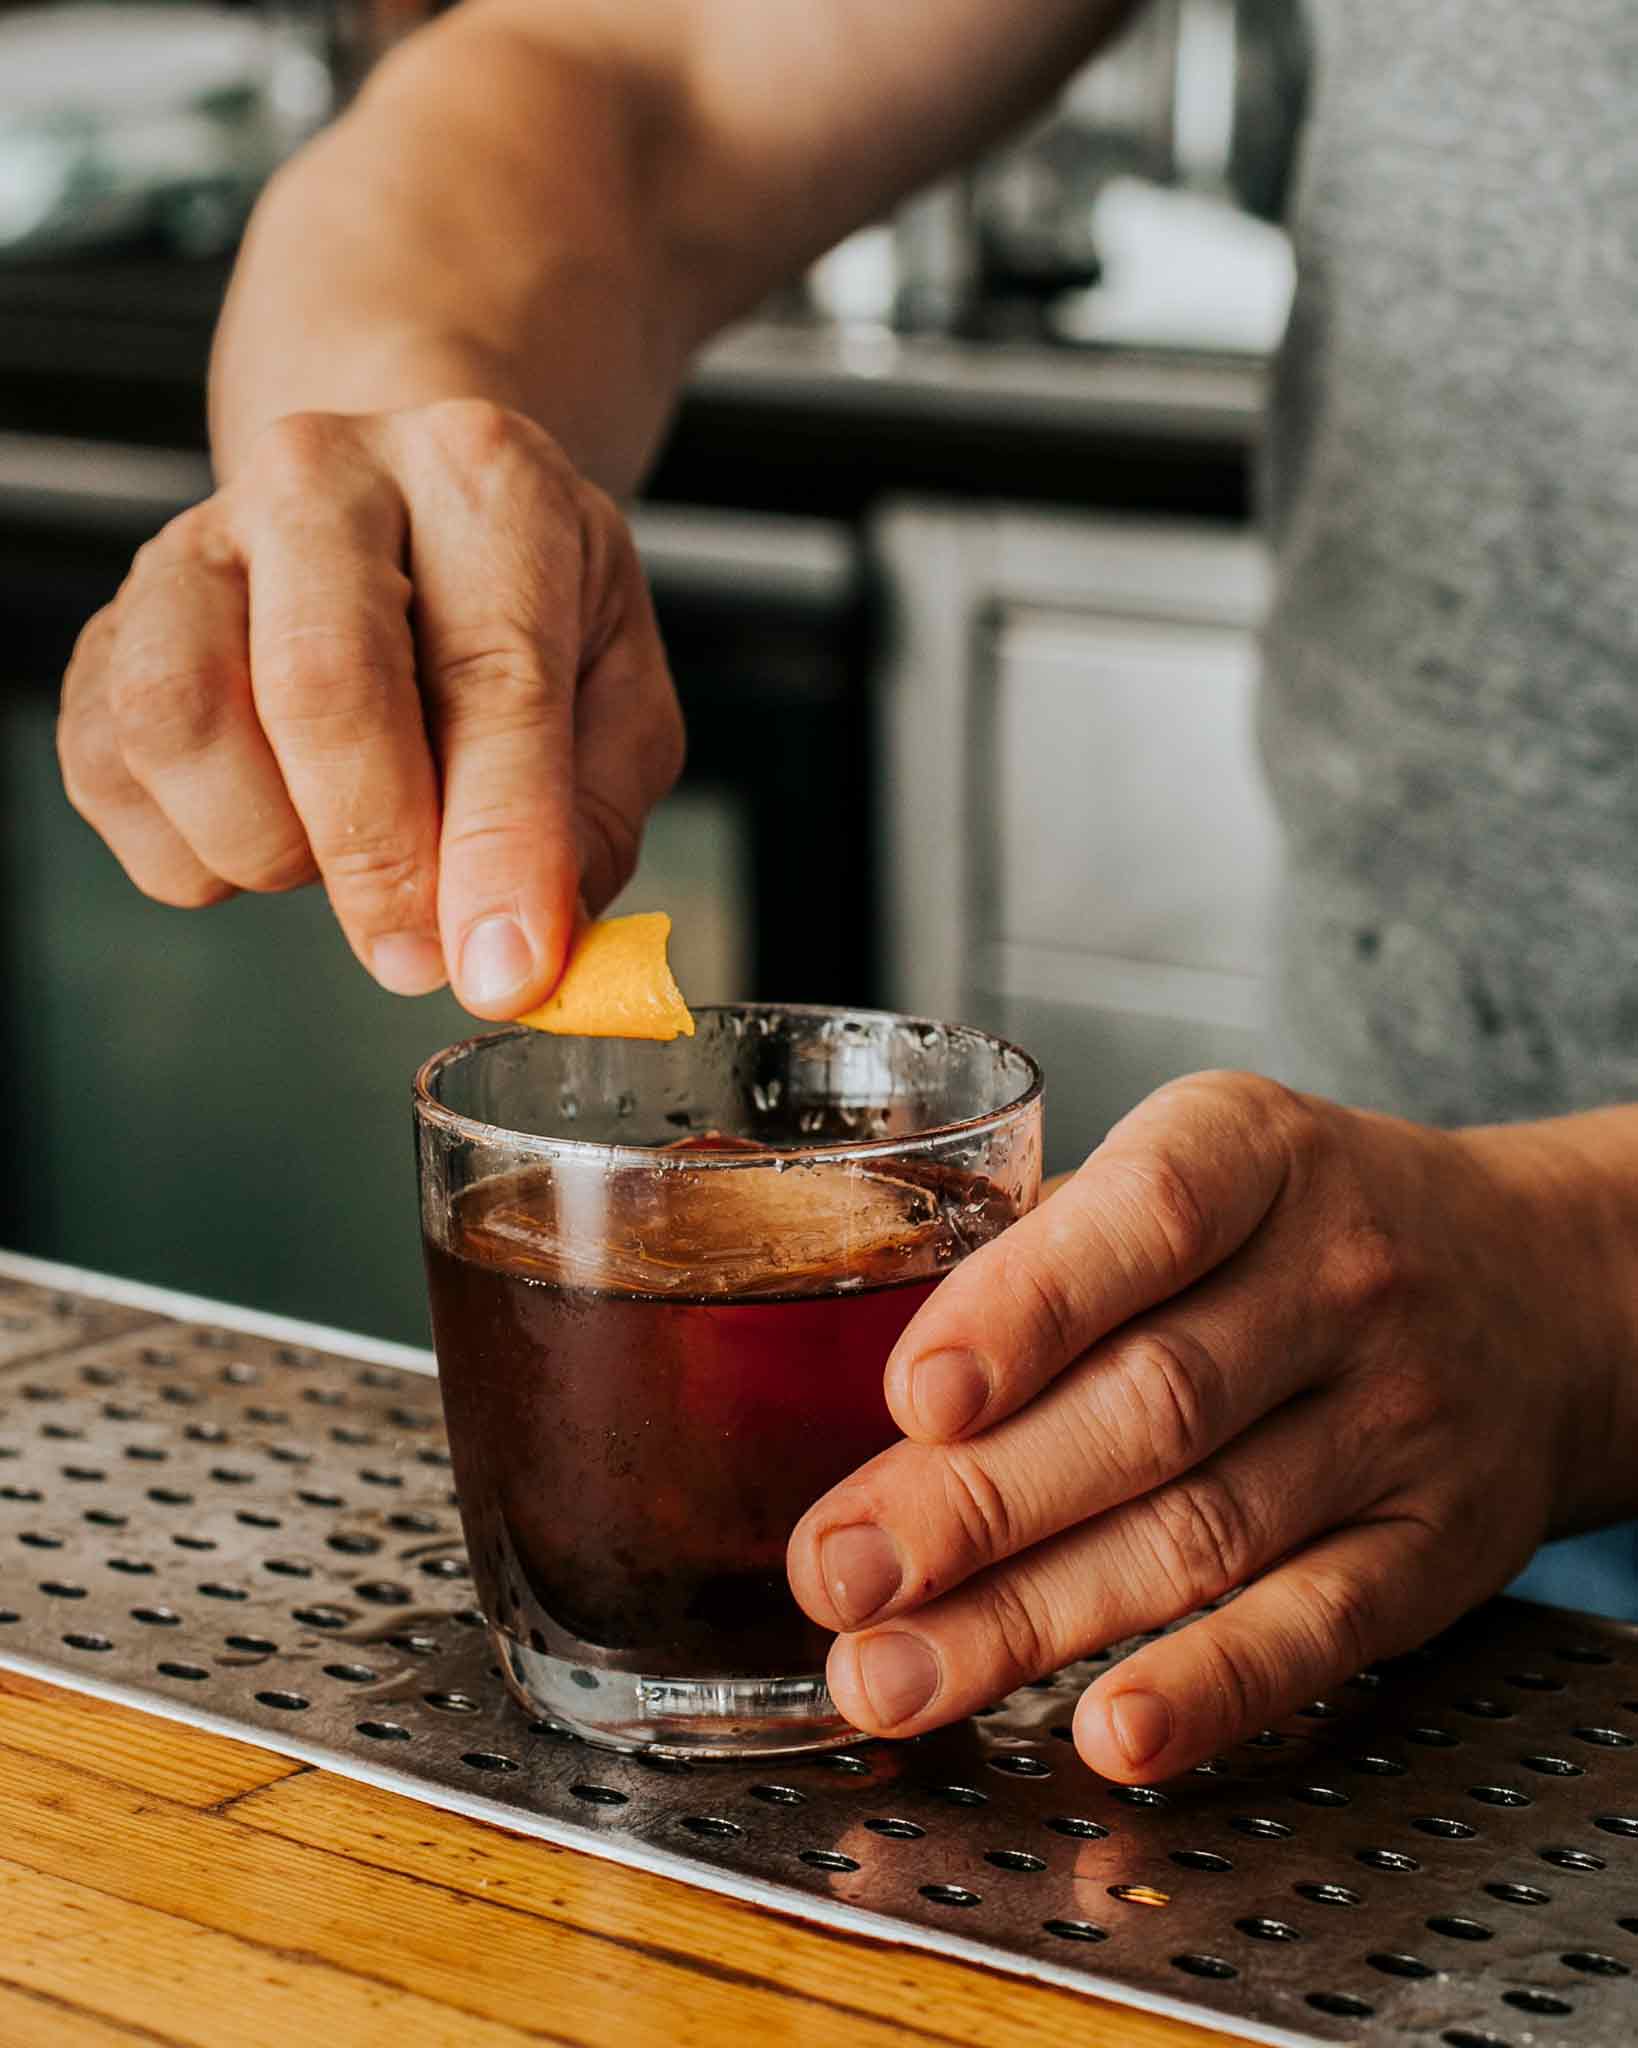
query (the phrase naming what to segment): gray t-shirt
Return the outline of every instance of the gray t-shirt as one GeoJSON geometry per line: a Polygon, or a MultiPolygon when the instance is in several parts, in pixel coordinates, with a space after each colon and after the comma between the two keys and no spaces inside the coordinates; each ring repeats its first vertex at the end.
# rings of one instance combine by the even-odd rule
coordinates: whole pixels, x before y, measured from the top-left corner
{"type": "MultiPolygon", "coordinates": [[[[1638,0],[1311,0],[1314,70],[1293,211],[1301,283],[1277,387],[1265,482],[1278,568],[1261,709],[1263,755],[1288,842],[1278,969],[1282,1073],[1330,1097],[1446,1125],[1535,1118],[1638,1095],[1638,0]]],[[[1542,1551],[1519,1590],[1568,1604],[1638,1615],[1638,1531],[1631,1526],[1542,1551]]]]}
{"type": "Polygon", "coordinates": [[[1278,974],[1286,1063],[1293,1079],[1333,1097],[1445,1124],[1542,1116],[1638,1096],[1638,11],[1636,1],[1310,0],[1315,63],[1292,216],[1301,283],[1277,384],[1266,484],[1279,570],[1261,715],[1265,759],[1290,849],[1278,974]]]}

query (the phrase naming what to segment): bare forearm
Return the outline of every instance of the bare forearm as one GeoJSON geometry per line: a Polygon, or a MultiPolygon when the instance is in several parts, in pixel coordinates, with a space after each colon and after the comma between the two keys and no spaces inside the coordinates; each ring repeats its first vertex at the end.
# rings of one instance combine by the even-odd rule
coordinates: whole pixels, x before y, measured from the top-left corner
{"type": "Polygon", "coordinates": [[[908,0],[888,11],[869,0],[618,0],[470,0],[390,58],[348,115],[278,178],[253,220],[212,365],[212,427],[219,468],[230,474],[260,427],[293,410],[382,411],[460,395],[492,398],[537,418],[591,477],[618,492],[634,484],[659,433],[691,348],[836,239],[1026,116],[1129,10],[1131,0],[1035,0],[1021,18],[990,0],[908,0]]]}
{"type": "Polygon", "coordinates": [[[554,64],[498,23],[456,27],[456,16],[390,61],[350,113],[283,171],[256,212],[217,340],[211,380],[212,439],[219,471],[228,475],[259,429],[291,411],[376,412],[462,395],[490,398],[537,418],[591,477],[618,491],[634,483],[662,425],[686,355],[687,307],[673,287],[657,209],[643,192],[645,106],[629,82],[565,60],[554,64]],[[461,90],[438,92],[438,69],[456,66],[461,90]]]}

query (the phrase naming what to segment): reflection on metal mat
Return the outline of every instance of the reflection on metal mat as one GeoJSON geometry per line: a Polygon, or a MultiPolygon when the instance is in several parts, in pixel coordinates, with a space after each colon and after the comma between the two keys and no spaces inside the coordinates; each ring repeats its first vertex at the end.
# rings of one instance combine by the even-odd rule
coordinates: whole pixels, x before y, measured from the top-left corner
{"type": "Polygon", "coordinates": [[[985,1715],[915,1742],[754,1765],[688,1764],[601,1752],[522,1712],[504,1695],[470,1590],[436,1398],[426,1374],[297,1326],[167,1317],[152,1292],[103,1299],[18,1277],[27,1263],[0,1261],[0,1663],[234,1734],[441,1806],[859,1933],[921,1946],[1274,2042],[1442,2042],[1459,2048],[1547,2042],[1618,2048],[1638,2037],[1638,1630],[1500,1601],[1425,1651],[1356,1677],[1244,1746],[1158,1791],[1112,1787],[1085,1770],[1067,1738],[1077,1692],[1127,1644],[1022,1690],[985,1715]]]}

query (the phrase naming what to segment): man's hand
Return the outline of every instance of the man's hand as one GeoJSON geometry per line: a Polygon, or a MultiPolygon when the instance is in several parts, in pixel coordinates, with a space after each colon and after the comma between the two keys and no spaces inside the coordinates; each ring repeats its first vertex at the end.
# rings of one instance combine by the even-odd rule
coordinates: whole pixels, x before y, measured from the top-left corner
{"type": "Polygon", "coordinates": [[[375,416],[292,415],[264,431],[225,487],[146,545],[116,599],[84,629],[65,682],[58,746],[68,795],[146,894],[173,905],[204,906],[243,890],[280,892],[320,878],[357,956],[386,989],[414,995],[451,981],[463,1004],[482,1017],[508,1018],[545,997],[558,979],[581,896],[596,911],[632,873],[644,817],[680,771],[683,729],[635,551],[621,515],[532,421],[486,401],[465,398],[375,416]]]}
{"type": "Polygon", "coordinates": [[[1545,1536],[1633,1511],[1635,1456],[1630,1315],[1630,1206],[1580,1199],[1588,1180],[1565,1133],[1589,1126],[1600,1145],[1623,1129],[1631,1190],[1631,1112],[1502,1130],[1447,1133],[1333,1107],[1246,1075],[1200,1075],[1161,1090],[1122,1122],[1074,1178],[945,1281],[902,1337],[886,1370],[889,1404],[906,1437],[818,1502],[791,1538],[791,1583],[808,1613],[840,1634],[828,1671],[837,1706],[865,1731],[908,1736],[948,1721],[1097,1648],[1170,1622],[1243,1585],[1230,1603],[1133,1655],[1086,1692],[1074,1720],[1079,1753],[1107,1777],[1148,1782],[1183,1770],[1378,1658],[1410,1647],[1504,1584],[1545,1536]]]}

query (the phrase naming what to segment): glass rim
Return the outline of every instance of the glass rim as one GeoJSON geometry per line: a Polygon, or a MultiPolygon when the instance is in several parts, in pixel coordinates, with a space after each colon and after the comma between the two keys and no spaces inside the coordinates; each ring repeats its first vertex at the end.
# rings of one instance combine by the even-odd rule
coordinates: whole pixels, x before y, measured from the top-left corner
{"type": "MultiPolygon", "coordinates": [[[[1023,1090],[995,1109],[909,1133],[814,1146],[766,1146],[754,1153],[698,1153],[687,1156],[688,1171],[741,1171],[779,1161],[825,1164],[901,1155],[910,1149],[962,1137],[981,1136],[1002,1127],[1042,1097],[1043,1073],[1033,1056],[1010,1040],[973,1025],[945,1023],[911,1014],[856,1006],[765,1002],[695,1004],[694,1016],[769,1014],[823,1020],[852,1018],[886,1024],[918,1026],[974,1038],[1022,1061],[1027,1075],[1023,1090]]],[[[432,1054],[413,1075],[412,1104],[417,1125],[429,1125],[450,1136],[481,1143],[502,1142],[535,1158],[593,1158],[619,1166],[654,1166],[657,1148],[518,1131],[452,1110],[431,1092],[443,1071],[491,1046],[539,1033],[516,1023],[474,1035],[432,1054]]]]}

